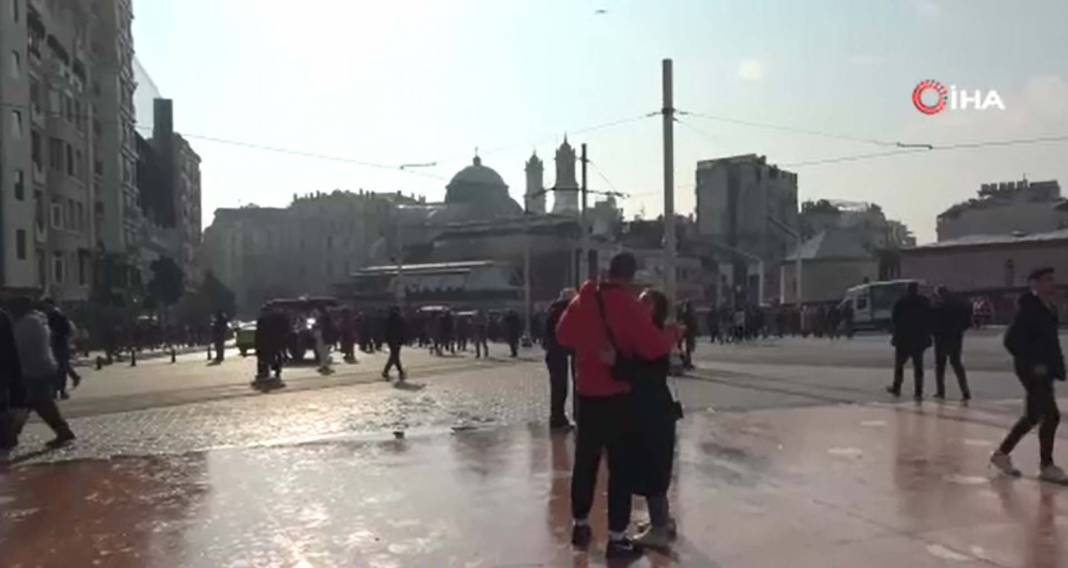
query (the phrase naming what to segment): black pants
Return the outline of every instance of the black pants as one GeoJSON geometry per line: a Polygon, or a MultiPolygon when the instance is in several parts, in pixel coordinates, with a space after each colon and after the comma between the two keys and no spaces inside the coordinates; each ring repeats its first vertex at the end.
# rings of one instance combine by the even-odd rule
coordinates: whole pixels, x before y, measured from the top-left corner
{"type": "Polygon", "coordinates": [[[518,338],[509,338],[508,342],[510,349],[512,358],[516,358],[518,355],[518,338]]]}
{"type": "MultiPolygon", "coordinates": [[[[29,410],[36,413],[53,431],[58,436],[66,435],[71,433],[69,426],[62,416],[55,400],[48,398],[29,401],[26,406],[29,410]]],[[[23,422],[15,426],[15,439],[20,435],[25,422],[23,422]]]]}
{"type": "Polygon", "coordinates": [[[402,345],[400,344],[389,344],[389,357],[383,373],[388,375],[388,374],[395,365],[399,373],[403,375],[404,371],[401,362],[400,356],[402,345]]]}
{"type": "Polygon", "coordinates": [[[894,391],[899,392],[902,386],[904,373],[904,367],[907,361],[911,359],[913,368],[914,382],[914,396],[919,397],[923,395],[924,371],[923,364],[924,348],[904,347],[899,346],[895,348],[894,378],[892,387],[894,391]]]}
{"type": "Polygon", "coordinates": [[[215,355],[215,361],[220,362],[224,360],[225,343],[225,339],[219,338],[214,341],[215,355]]]}
{"type": "Polygon", "coordinates": [[[475,344],[476,358],[481,358],[485,357],[488,358],[488,344],[485,338],[475,338],[474,342],[475,344]]]}
{"type": "Polygon", "coordinates": [[[565,424],[567,420],[565,409],[567,396],[570,365],[568,354],[552,348],[546,355],[546,365],[549,373],[550,383],[550,424],[555,425],[565,424]]]}
{"type": "Polygon", "coordinates": [[[1042,467],[1053,464],[1053,450],[1056,431],[1060,421],[1060,414],[1054,393],[1053,380],[1047,377],[1035,377],[1032,369],[1017,362],[1015,371],[1026,392],[1026,402],[1025,413],[1012,428],[1000,446],[1000,452],[1010,454],[1022,438],[1037,425],[1039,426],[1040,463],[1042,467]]]}
{"type": "Polygon", "coordinates": [[[962,362],[963,336],[953,336],[953,337],[935,338],[935,356],[936,366],[935,373],[937,393],[941,396],[945,396],[945,376],[947,361],[953,369],[958,381],[961,395],[967,398],[971,396],[966,376],[966,372],[962,362]]]}
{"type": "Polygon", "coordinates": [[[579,410],[571,491],[572,517],[577,520],[587,520],[592,506],[602,451],[607,452],[608,470],[608,506],[609,530],[615,532],[625,532],[630,521],[631,507],[631,484],[627,469],[626,443],[628,438],[627,429],[632,420],[629,396],[621,395],[609,397],[579,397],[579,410]]]}

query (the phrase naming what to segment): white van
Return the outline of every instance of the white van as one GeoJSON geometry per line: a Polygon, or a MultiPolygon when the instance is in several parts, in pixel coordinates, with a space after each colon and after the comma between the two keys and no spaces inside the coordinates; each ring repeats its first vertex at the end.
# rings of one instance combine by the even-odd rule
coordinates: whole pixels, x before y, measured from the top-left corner
{"type": "Polygon", "coordinates": [[[893,307],[897,300],[905,295],[909,284],[915,282],[923,288],[924,282],[920,280],[908,279],[873,282],[848,288],[840,305],[841,308],[851,307],[853,315],[853,327],[863,329],[889,329],[891,320],[893,307]]]}

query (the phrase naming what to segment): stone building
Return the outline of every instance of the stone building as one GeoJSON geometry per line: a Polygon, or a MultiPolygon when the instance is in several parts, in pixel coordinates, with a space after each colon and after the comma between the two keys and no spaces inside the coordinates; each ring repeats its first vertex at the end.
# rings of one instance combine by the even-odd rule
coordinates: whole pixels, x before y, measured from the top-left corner
{"type": "Polygon", "coordinates": [[[939,215],[937,221],[938,241],[949,241],[972,235],[1009,235],[1015,233],[1041,233],[1068,227],[1068,214],[1063,207],[1065,201],[1062,197],[1059,183],[1055,180],[1035,182],[1024,179],[1017,182],[1005,182],[982,184],[976,198],[954,205],[939,215]]]}
{"type": "Polygon", "coordinates": [[[879,261],[874,248],[862,228],[856,227],[847,228],[831,227],[822,230],[785,258],[779,266],[779,278],[780,300],[784,305],[797,303],[797,257],[801,257],[802,303],[840,302],[846,289],[870,281],[879,281],[879,261]]]}

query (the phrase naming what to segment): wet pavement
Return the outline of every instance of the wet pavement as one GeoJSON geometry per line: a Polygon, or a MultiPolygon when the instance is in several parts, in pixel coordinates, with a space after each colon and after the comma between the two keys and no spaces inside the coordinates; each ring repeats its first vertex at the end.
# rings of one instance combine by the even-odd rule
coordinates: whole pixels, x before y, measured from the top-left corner
{"type": "MultiPolygon", "coordinates": [[[[512,566],[603,566],[604,512],[601,494],[592,517],[597,541],[589,553],[575,553],[569,544],[569,482],[572,451],[570,435],[549,435],[542,426],[515,415],[509,425],[411,429],[399,440],[387,435],[305,430],[301,440],[287,440],[283,418],[250,425],[249,431],[269,431],[259,442],[180,453],[146,450],[142,455],[18,465],[0,475],[0,566],[512,566]]],[[[986,468],[986,458],[1012,418],[1010,413],[962,406],[903,403],[801,407],[738,413],[693,412],[682,423],[672,500],[680,525],[680,539],[671,556],[651,555],[633,565],[722,567],[985,566],[1053,567],[1067,565],[1068,490],[1033,481],[995,478],[986,468]]],[[[311,424],[324,418],[295,402],[300,393],[285,400],[292,421],[311,424]]],[[[1030,474],[1037,460],[1034,437],[1022,444],[1016,461],[1030,474]]],[[[208,430],[219,426],[209,421],[196,427],[208,430]]]]}

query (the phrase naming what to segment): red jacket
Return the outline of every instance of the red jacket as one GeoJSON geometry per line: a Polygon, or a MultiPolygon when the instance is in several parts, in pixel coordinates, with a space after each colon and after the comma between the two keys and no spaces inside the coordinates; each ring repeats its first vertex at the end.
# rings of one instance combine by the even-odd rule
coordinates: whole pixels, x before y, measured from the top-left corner
{"type": "Polygon", "coordinates": [[[578,296],[570,304],[562,316],[556,330],[558,344],[575,350],[577,371],[576,386],[579,396],[604,397],[629,392],[629,385],[611,377],[609,364],[602,355],[612,349],[597,303],[597,292],[600,287],[607,319],[620,352],[652,361],[668,355],[675,339],[655,327],[650,313],[627,288],[606,282],[600,285],[588,280],[582,287],[578,296]]]}

